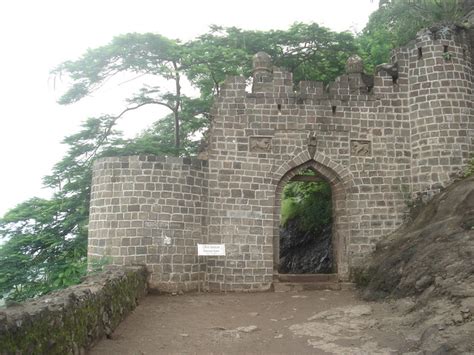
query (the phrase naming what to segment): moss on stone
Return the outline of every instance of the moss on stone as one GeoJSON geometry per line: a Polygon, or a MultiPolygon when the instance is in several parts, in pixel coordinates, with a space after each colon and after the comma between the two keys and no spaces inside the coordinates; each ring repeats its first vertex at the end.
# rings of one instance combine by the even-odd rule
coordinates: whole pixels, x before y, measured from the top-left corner
{"type": "Polygon", "coordinates": [[[111,333],[131,310],[135,308],[139,299],[147,293],[147,274],[143,267],[122,269],[110,269],[102,273],[88,277],[83,283],[25,303],[19,306],[0,312],[0,354],[78,354],[89,348],[102,337],[111,333]]]}

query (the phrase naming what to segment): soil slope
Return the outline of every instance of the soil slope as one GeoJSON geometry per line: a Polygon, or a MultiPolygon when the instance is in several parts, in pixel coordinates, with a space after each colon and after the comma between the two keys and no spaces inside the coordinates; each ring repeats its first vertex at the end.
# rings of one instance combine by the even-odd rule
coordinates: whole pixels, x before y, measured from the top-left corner
{"type": "Polygon", "coordinates": [[[404,322],[409,322],[423,330],[419,340],[419,348],[428,351],[441,351],[441,353],[458,353],[474,350],[474,176],[453,184],[420,209],[416,217],[377,246],[370,266],[356,276],[359,284],[363,286],[363,297],[369,300],[390,299],[399,299],[395,305],[403,314],[404,322]]]}

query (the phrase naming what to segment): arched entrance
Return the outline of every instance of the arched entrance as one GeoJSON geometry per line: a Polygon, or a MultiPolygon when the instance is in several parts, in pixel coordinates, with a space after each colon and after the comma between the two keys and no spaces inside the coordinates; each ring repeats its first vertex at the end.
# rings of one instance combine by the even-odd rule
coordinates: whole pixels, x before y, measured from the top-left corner
{"type": "Polygon", "coordinates": [[[280,224],[281,204],[285,185],[291,181],[300,179],[301,172],[309,169],[315,172],[314,177],[305,179],[312,180],[323,179],[328,182],[331,188],[332,196],[332,235],[333,269],[339,280],[344,281],[349,279],[348,256],[347,246],[349,238],[349,234],[347,210],[346,204],[347,200],[347,194],[344,182],[340,175],[335,170],[325,166],[312,158],[304,163],[300,164],[291,168],[282,176],[276,186],[273,225],[274,273],[277,277],[279,273],[280,251],[280,224]]]}
{"type": "Polygon", "coordinates": [[[299,174],[294,176],[283,188],[280,222],[280,256],[278,268],[279,274],[293,275],[308,274],[334,274],[334,254],[332,244],[332,200],[330,184],[312,168],[300,169],[299,174]]]}

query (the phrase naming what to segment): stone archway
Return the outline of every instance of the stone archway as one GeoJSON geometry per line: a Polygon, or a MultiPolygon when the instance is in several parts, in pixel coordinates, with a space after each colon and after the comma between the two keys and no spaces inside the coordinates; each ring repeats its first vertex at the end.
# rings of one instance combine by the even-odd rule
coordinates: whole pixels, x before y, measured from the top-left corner
{"type": "MultiPolygon", "coordinates": [[[[279,231],[281,202],[284,186],[301,171],[305,169],[311,169],[330,184],[332,192],[332,208],[333,222],[332,233],[334,256],[334,269],[340,281],[347,281],[349,278],[349,261],[348,248],[350,236],[350,231],[348,223],[347,195],[350,184],[349,174],[346,170],[337,164],[333,163],[327,165],[319,162],[318,154],[313,158],[299,164],[295,164],[295,162],[301,162],[302,155],[310,155],[306,152],[303,152],[290,162],[283,164],[290,168],[279,179],[276,185],[273,224],[273,236],[274,274],[278,274],[280,251],[280,238],[279,231]],[[328,165],[332,165],[331,169],[328,165]]],[[[320,157],[325,162],[330,163],[324,157],[320,157]]],[[[277,172],[282,172],[279,168],[277,172]]]]}

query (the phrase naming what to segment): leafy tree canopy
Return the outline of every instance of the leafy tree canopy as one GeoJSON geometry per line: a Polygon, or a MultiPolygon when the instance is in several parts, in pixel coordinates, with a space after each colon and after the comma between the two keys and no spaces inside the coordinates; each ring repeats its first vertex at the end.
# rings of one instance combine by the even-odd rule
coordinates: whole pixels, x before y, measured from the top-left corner
{"type": "Polygon", "coordinates": [[[373,70],[375,66],[382,63],[389,62],[391,50],[398,47],[406,44],[413,39],[418,31],[434,24],[456,24],[461,25],[465,11],[466,0],[380,0],[379,5],[379,9],[372,13],[366,26],[357,39],[359,50],[369,72],[373,70]]]}

